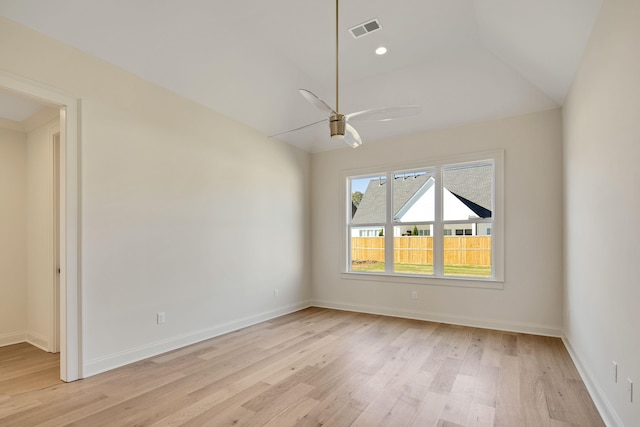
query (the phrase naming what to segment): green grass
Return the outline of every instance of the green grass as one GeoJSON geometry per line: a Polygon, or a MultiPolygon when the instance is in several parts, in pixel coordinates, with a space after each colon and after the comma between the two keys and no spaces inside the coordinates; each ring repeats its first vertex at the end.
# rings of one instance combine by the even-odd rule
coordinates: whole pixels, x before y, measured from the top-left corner
{"type": "MultiPolygon", "coordinates": [[[[491,278],[491,266],[461,265],[444,265],[444,274],[448,276],[462,276],[466,277],[491,278]]],[[[405,264],[397,263],[395,266],[395,273],[405,274],[428,275],[433,274],[433,265],[429,264],[405,264]]],[[[369,272],[384,272],[384,263],[370,262],[372,263],[356,263],[352,264],[352,271],[369,272]]]]}
{"type": "Polygon", "coordinates": [[[362,263],[354,262],[352,265],[352,271],[373,272],[384,272],[384,263],[376,262],[366,262],[362,263]]]}

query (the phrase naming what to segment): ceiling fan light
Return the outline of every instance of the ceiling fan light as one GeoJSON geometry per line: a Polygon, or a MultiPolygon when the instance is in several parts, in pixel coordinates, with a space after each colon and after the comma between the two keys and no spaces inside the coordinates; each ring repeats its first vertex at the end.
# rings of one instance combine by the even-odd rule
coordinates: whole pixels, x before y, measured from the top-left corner
{"type": "Polygon", "coordinates": [[[344,139],[346,120],[344,115],[338,113],[331,116],[329,122],[330,130],[330,134],[332,139],[344,139]]]}

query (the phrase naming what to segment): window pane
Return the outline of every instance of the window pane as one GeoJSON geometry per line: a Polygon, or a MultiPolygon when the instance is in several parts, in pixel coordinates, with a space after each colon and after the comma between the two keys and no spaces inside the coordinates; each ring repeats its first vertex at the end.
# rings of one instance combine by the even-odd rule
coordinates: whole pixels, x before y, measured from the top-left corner
{"type": "Polygon", "coordinates": [[[373,177],[359,178],[351,179],[350,184],[352,201],[351,210],[351,224],[360,224],[383,223],[386,221],[386,176],[375,176],[373,177]]]}
{"type": "Polygon", "coordinates": [[[472,224],[464,223],[462,224],[446,224],[444,231],[444,272],[445,276],[460,276],[490,278],[492,276],[491,267],[492,245],[492,238],[490,235],[490,228],[491,224],[472,224]]]}
{"type": "Polygon", "coordinates": [[[443,217],[444,221],[453,220],[466,220],[476,218],[491,218],[493,209],[492,203],[493,199],[493,165],[478,165],[474,166],[443,168],[443,217]]]}
{"type": "Polygon", "coordinates": [[[435,193],[434,180],[432,174],[423,171],[408,173],[394,174],[393,187],[393,196],[394,222],[412,222],[433,221],[435,209],[435,193]]]}
{"type": "Polygon", "coordinates": [[[351,271],[368,271],[383,272],[385,268],[384,259],[385,261],[385,247],[383,227],[365,227],[355,228],[351,228],[351,271]]]}
{"type": "Polygon", "coordinates": [[[402,274],[430,275],[433,274],[433,236],[433,225],[402,225],[394,227],[394,272],[402,274]]]}

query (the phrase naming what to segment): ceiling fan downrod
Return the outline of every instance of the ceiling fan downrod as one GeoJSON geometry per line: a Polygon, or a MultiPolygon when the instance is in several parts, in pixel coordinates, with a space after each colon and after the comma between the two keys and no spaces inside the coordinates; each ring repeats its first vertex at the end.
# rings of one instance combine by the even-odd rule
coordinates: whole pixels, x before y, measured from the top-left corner
{"type": "Polygon", "coordinates": [[[336,65],[336,106],[335,111],[337,112],[341,111],[339,109],[339,0],[336,0],[336,6],[335,11],[336,15],[335,38],[336,65]]]}

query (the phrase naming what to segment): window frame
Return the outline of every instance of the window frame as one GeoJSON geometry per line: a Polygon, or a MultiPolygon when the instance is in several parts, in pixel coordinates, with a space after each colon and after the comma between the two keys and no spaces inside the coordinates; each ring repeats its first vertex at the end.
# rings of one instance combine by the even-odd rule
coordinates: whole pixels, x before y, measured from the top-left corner
{"type": "MultiPolygon", "coordinates": [[[[504,149],[426,160],[422,162],[387,164],[368,168],[344,170],[341,178],[341,192],[344,197],[341,211],[343,244],[341,278],[349,280],[359,280],[470,287],[502,289],[504,282],[504,149]],[[414,171],[441,171],[446,168],[490,161],[493,165],[493,208],[491,224],[492,254],[492,278],[484,278],[461,276],[444,276],[443,271],[443,253],[444,233],[436,224],[463,224],[467,220],[442,220],[442,173],[435,174],[436,209],[434,221],[417,221],[409,224],[426,225],[433,224],[434,252],[434,275],[414,275],[391,272],[393,265],[393,242],[394,226],[401,224],[393,221],[393,203],[390,186],[387,190],[386,201],[386,222],[382,224],[350,224],[351,201],[350,180],[371,176],[387,176],[387,182],[392,182],[394,174],[410,173],[414,171]],[[385,229],[385,272],[373,272],[351,271],[351,228],[367,227],[371,225],[385,229]],[[438,238],[440,243],[436,244],[438,238]]],[[[469,224],[478,220],[468,220],[469,224]]]]}

